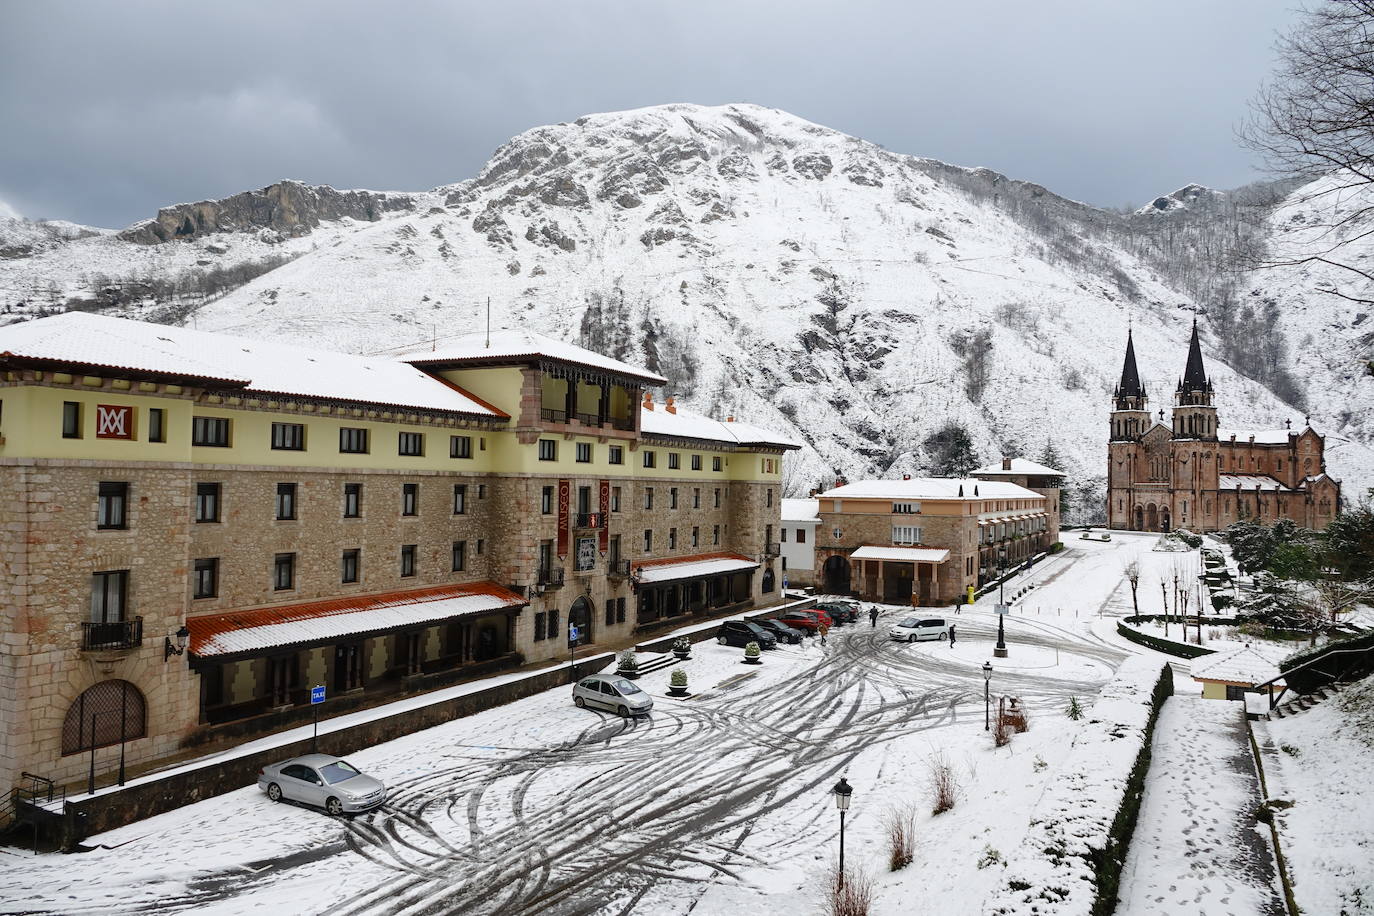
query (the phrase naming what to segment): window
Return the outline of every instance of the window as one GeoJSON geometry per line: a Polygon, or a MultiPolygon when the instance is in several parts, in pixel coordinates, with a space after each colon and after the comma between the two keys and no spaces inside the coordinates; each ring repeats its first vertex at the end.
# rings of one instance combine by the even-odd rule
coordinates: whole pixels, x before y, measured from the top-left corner
{"type": "Polygon", "coordinates": [[[575,461],[581,463],[588,463],[592,461],[592,446],[590,443],[580,442],[575,445],[575,461]]]}
{"type": "Polygon", "coordinates": [[[404,516],[414,516],[418,515],[418,499],[419,483],[404,483],[402,487],[402,505],[401,514],[404,516]]]}
{"type": "Polygon", "coordinates": [[[917,544],[921,542],[922,538],[922,529],[917,526],[893,526],[892,531],[892,542],[895,544],[917,544]]]}
{"type": "Polygon", "coordinates": [[[228,418],[210,417],[194,417],[192,442],[193,446],[214,447],[228,447],[230,443],[230,422],[228,418]]]}
{"type": "Polygon", "coordinates": [[[151,408],[149,412],[148,427],[148,442],[166,442],[165,410],[160,408],[151,408]]]}
{"type": "Polygon", "coordinates": [[[291,590],[294,586],[294,579],[295,553],[279,553],[274,556],[274,569],[273,580],[274,590],[291,590]]]}
{"type": "Polygon", "coordinates": [[[472,458],[472,440],[470,436],[460,435],[450,436],[450,457],[457,459],[468,459],[472,458]]]}
{"type": "Polygon", "coordinates": [[[110,623],[123,621],[125,617],[128,575],[128,570],[93,573],[91,609],[91,621],[97,623],[110,623]]]}
{"type": "Polygon", "coordinates": [[[651,529],[645,529],[643,533],[643,553],[649,553],[652,551],[653,539],[653,533],[651,529]]]}
{"type": "Polygon", "coordinates": [[[624,465],[624,450],[623,446],[613,445],[608,447],[608,463],[614,465],[624,465]]]}
{"type": "Polygon", "coordinates": [[[463,484],[455,484],[453,488],[453,515],[462,515],[466,513],[466,504],[467,486],[463,484]]]}
{"type": "Polygon", "coordinates": [[[702,456],[699,454],[692,454],[690,464],[691,470],[696,471],[702,470],[702,456]]]}
{"type": "Polygon", "coordinates": [[[653,508],[653,501],[654,491],[652,487],[646,487],[644,493],[643,508],[647,510],[653,508]]]}
{"type": "Polygon", "coordinates": [[[675,487],[669,489],[670,503],[669,508],[674,509],[678,508],[678,489],[675,487]]]}
{"type": "Polygon", "coordinates": [[[483,555],[484,551],[484,539],[480,538],[476,542],[476,548],[475,553],[479,556],[483,555]]]}
{"type": "Polygon", "coordinates": [[[221,487],[220,483],[197,483],[196,488],[195,519],[196,523],[211,523],[220,521],[221,487]]]}
{"type": "Polygon", "coordinates": [[[129,484],[125,482],[100,482],[98,488],[97,529],[127,529],[127,513],[129,484]]]}
{"type": "Polygon", "coordinates": [[[766,507],[770,508],[773,506],[774,498],[774,490],[770,488],[766,490],[766,507]]]}
{"type": "Polygon", "coordinates": [[[620,562],[621,556],[621,536],[617,534],[609,537],[609,558],[611,566],[615,566],[620,562]]]}
{"type": "Polygon", "coordinates": [[[538,460],[545,461],[555,461],[557,458],[557,444],[556,440],[548,439],[540,439],[538,442],[538,460]]]}
{"type": "Polygon", "coordinates": [[[368,437],[368,430],[364,428],[352,428],[344,427],[340,429],[339,446],[340,453],[365,454],[369,452],[368,437]]]}
{"type": "Polygon", "coordinates": [[[271,449],[276,450],[305,450],[305,428],[303,424],[287,423],[279,423],[273,422],[271,430],[271,449]]]}
{"type": "Polygon", "coordinates": [[[712,536],[712,545],[720,545],[720,525],[713,525],[712,536]]]}
{"type": "Polygon", "coordinates": [[[611,488],[610,499],[610,512],[621,512],[621,489],[618,485],[611,488]]]}
{"type": "Polygon", "coordinates": [[[695,526],[691,530],[691,546],[695,547],[699,546],[700,535],[700,531],[699,527],[695,526]]]}
{"type": "Polygon", "coordinates": [[[673,527],[668,530],[668,550],[675,550],[677,546],[677,529],[673,527]]]}
{"type": "Polygon", "coordinates": [[[423,450],[424,434],[411,432],[399,432],[398,437],[398,456],[423,456],[423,450]]]}
{"type": "Polygon", "coordinates": [[[479,484],[477,491],[477,500],[485,500],[487,497],[487,486],[484,484],[479,484]]]}
{"type": "Polygon", "coordinates": [[[344,483],[344,492],[343,518],[361,518],[361,505],[362,483],[344,483]]]}
{"type": "Polygon", "coordinates": [[[796,531],[795,543],[800,544],[805,544],[807,541],[807,533],[805,528],[798,528],[796,531]]]}
{"type": "Polygon", "coordinates": [[[654,468],[656,465],[656,453],[653,451],[645,451],[643,454],[643,468],[654,468]]]}
{"type": "Polygon", "coordinates": [[[614,599],[606,599],[605,604],[605,625],[610,626],[615,624],[615,609],[616,605],[614,599]]]}
{"type": "Polygon", "coordinates": [[[81,406],[80,402],[64,402],[62,416],[62,438],[82,438],[81,406]]]}
{"type": "Polygon", "coordinates": [[[712,461],[712,468],[713,472],[718,472],[722,471],[722,459],[718,456],[713,456],[712,461]]]}
{"type": "Polygon", "coordinates": [[[193,597],[196,599],[213,598],[217,596],[218,582],[218,558],[207,558],[194,560],[194,588],[193,597]]]}
{"type": "Polygon", "coordinates": [[[591,498],[592,488],[589,486],[579,486],[577,492],[577,513],[582,515],[591,514],[591,498]]]}
{"type": "Polygon", "coordinates": [[[700,488],[693,488],[692,504],[692,508],[699,509],[701,506],[700,494],[701,494],[700,488]]]}
{"type": "Polygon", "coordinates": [[[464,571],[466,568],[466,541],[455,541],[452,545],[452,564],[451,569],[455,572],[464,571]]]}
{"type": "Polygon", "coordinates": [[[296,505],[297,485],[293,483],[278,483],[276,490],[276,519],[281,520],[296,520],[296,505]]]}
{"type": "Polygon", "coordinates": [[[341,583],[345,584],[358,583],[360,570],[360,549],[349,549],[342,552],[341,561],[341,583]]]}
{"type": "Polygon", "coordinates": [[[713,492],[713,507],[719,509],[721,506],[721,491],[719,488],[715,488],[713,492]]]}
{"type": "Polygon", "coordinates": [[[668,469],[680,469],[680,453],[668,453],[668,469]]]}
{"type": "Polygon", "coordinates": [[[626,618],[626,600],[624,597],[616,598],[616,609],[617,623],[624,623],[626,618]]]}
{"type": "Polygon", "coordinates": [[[779,531],[780,537],[779,543],[787,543],[787,529],[784,527],[779,531]]]}
{"type": "Polygon", "coordinates": [[[534,641],[542,641],[545,637],[545,614],[542,612],[536,612],[534,622],[534,641]]]}
{"type": "Polygon", "coordinates": [[[551,514],[553,510],[554,488],[551,486],[544,486],[541,490],[540,506],[542,514],[551,514]]]}
{"type": "Polygon", "coordinates": [[[417,545],[402,545],[400,555],[400,577],[413,577],[416,573],[416,559],[417,545]]]}
{"type": "Polygon", "coordinates": [[[559,635],[560,613],[556,608],[547,612],[547,634],[548,638],[553,639],[559,635]]]}
{"type": "Polygon", "coordinates": [[[920,502],[896,502],[892,504],[892,512],[895,514],[912,514],[920,512],[920,502]]]}

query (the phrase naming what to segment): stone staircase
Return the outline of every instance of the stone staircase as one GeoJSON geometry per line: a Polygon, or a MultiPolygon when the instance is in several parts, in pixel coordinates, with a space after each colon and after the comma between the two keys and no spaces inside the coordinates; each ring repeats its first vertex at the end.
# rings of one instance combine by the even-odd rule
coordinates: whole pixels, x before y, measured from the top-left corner
{"type": "Polygon", "coordinates": [[[1296,715],[1310,709],[1340,692],[1344,685],[1338,682],[1318,689],[1314,693],[1302,695],[1279,705],[1272,712],[1272,718],[1279,719],[1296,715]]]}

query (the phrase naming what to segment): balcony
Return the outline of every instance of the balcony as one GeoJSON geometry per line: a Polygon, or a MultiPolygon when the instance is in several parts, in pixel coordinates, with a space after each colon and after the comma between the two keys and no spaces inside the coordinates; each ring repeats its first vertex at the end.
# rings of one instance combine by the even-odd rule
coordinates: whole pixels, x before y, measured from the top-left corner
{"type": "Polygon", "coordinates": [[[142,623],[144,619],[140,616],[124,621],[102,622],[82,622],[82,651],[115,650],[135,649],[142,644],[142,623]]]}
{"type": "Polygon", "coordinates": [[[557,568],[539,568],[537,575],[537,584],[544,588],[558,588],[564,586],[564,570],[561,566],[557,568]]]}
{"type": "Polygon", "coordinates": [[[613,578],[628,578],[630,574],[630,561],[627,559],[613,559],[608,562],[607,576],[613,578]]]}
{"type": "Polygon", "coordinates": [[[606,513],[594,512],[596,513],[576,513],[574,517],[574,527],[584,529],[600,529],[606,527],[606,513]]]}
{"type": "Polygon", "coordinates": [[[778,557],[781,553],[780,544],[777,542],[766,542],[764,551],[765,555],[771,557],[778,557]]]}
{"type": "Polygon", "coordinates": [[[562,423],[566,423],[568,419],[568,413],[564,410],[549,408],[541,408],[541,420],[547,422],[562,423]]]}

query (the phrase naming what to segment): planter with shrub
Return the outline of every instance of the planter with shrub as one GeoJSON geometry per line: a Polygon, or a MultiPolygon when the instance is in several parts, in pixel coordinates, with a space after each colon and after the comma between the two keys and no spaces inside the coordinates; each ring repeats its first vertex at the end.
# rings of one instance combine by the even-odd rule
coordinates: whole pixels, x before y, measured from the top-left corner
{"type": "Polygon", "coordinates": [[[632,650],[626,650],[618,656],[616,675],[632,680],[639,678],[639,668],[636,653],[632,650]]]}
{"type": "Polygon", "coordinates": [[[685,670],[679,668],[673,670],[670,676],[669,689],[669,695],[676,697],[684,697],[688,696],[687,690],[688,684],[688,677],[685,670]]]}
{"type": "Polygon", "coordinates": [[[686,660],[690,658],[692,643],[686,636],[679,636],[673,641],[672,650],[675,657],[680,660],[686,660]]]}
{"type": "Polygon", "coordinates": [[[762,663],[760,647],[757,642],[750,641],[745,647],[744,654],[744,663],[757,665],[762,663]]]}

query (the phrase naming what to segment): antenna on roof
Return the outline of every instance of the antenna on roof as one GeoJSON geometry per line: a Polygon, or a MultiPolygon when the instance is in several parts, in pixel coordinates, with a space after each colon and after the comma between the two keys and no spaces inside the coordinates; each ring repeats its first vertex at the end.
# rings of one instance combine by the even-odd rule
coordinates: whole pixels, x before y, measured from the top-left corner
{"type": "Polygon", "coordinates": [[[484,346],[484,348],[490,348],[490,297],[488,295],[486,305],[486,336],[484,346]]]}

